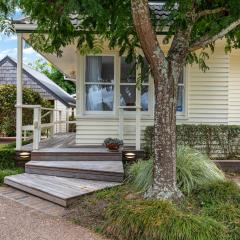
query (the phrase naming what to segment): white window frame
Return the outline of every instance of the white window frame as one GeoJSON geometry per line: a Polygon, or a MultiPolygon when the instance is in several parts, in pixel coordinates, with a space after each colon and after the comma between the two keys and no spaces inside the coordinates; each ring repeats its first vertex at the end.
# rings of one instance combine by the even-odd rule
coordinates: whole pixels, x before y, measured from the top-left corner
{"type": "Polygon", "coordinates": [[[84,75],[83,92],[83,96],[84,94],[83,101],[83,107],[84,115],[102,115],[100,116],[109,115],[115,115],[116,113],[116,99],[117,91],[116,86],[117,80],[116,82],[117,76],[117,67],[116,54],[112,53],[102,53],[100,54],[88,54],[85,56],[84,57],[84,75]],[[106,56],[113,57],[114,59],[114,79],[113,83],[108,83],[90,82],[86,82],[86,58],[89,56],[106,56]],[[112,85],[114,86],[113,97],[113,110],[111,111],[90,111],[86,110],[86,86],[89,85],[95,85],[93,84],[100,85],[112,85]]]}
{"type": "MultiPolygon", "coordinates": [[[[146,83],[142,83],[140,87],[138,89],[136,85],[139,74],[141,74],[141,67],[137,66],[136,71],[136,78],[134,83],[127,83],[121,82],[121,58],[126,56],[120,56],[119,59],[119,83],[118,81],[119,87],[119,92],[118,90],[119,96],[118,95],[119,103],[119,107],[120,105],[120,100],[121,94],[120,90],[121,86],[135,86],[136,90],[136,106],[141,106],[141,94],[142,86],[148,86],[148,111],[141,111],[141,115],[144,116],[149,116],[153,115],[153,107],[152,107],[154,100],[154,90],[152,86],[153,84],[153,80],[150,73],[148,76],[148,82],[146,83]]],[[[136,111],[126,111],[125,115],[135,115],[136,111]]]]}
{"type": "Polygon", "coordinates": [[[188,75],[189,69],[188,71],[189,67],[187,65],[184,69],[183,74],[183,83],[178,83],[178,86],[183,86],[184,90],[183,103],[183,111],[179,112],[181,111],[176,111],[176,113],[177,119],[181,120],[182,119],[186,119],[188,114],[188,93],[187,95],[188,91],[188,75]]]}

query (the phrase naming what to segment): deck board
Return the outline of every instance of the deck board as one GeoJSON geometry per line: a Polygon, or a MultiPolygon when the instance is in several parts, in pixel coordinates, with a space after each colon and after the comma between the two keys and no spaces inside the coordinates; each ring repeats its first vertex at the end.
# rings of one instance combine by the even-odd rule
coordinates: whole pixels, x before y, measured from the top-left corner
{"type": "Polygon", "coordinates": [[[32,166],[38,167],[39,166],[44,167],[64,169],[80,170],[97,171],[104,172],[109,173],[107,172],[116,173],[123,173],[124,171],[122,162],[112,161],[31,161],[25,165],[27,165],[27,166],[31,165],[32,166]]]}
{"type": "Polygon", "coordinates": [[[74,199],[81,197],[82,195],[97,191],[102,189],[111,187],[119,185],[119,183],[99,181],[69,178],[68,178],[31,174],[24,173],[19,175],[11,176],[5,178],[5,183],[11,186],[19,189],[42,198],[52,201],[63,206],[67,206],[72,203],[70,202],[74,199]]]}

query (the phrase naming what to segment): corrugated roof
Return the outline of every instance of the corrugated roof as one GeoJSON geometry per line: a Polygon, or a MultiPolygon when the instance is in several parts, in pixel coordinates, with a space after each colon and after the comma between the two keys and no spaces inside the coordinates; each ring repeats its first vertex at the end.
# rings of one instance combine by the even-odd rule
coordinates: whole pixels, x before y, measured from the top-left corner
{"type": "MultiPolygon", "coordinates": [[[[53,96],[65,105],[69,107],[72,107],[76,105],[76,100],[69,94],[65,91],[59,86],[45,75],[27,65],[23,65],[23,69],[24,73],[28,75],[39,85],[44,88],[47,92],[53,96]]],[[[14,59],[8,56],[5,56],[0,62],[0,66],[8,60],[14,64],[17,68],[17,61],[14,59]]]]}

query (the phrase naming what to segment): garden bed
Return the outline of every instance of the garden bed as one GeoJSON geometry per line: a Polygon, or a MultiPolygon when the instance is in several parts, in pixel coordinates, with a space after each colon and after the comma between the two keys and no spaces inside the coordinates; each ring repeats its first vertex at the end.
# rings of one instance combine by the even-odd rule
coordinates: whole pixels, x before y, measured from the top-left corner
{"type": "Polygon", "coordinates": [[[136,193],[129,184],[85,196],[73,207],[69,209],[66,217],[75,223],[110,237],[110,239],[147,240],[163,240],[167,239],[176,240],[182,239],[187,240],[199,239],[204,240],[238,240],[240,235],[239,211],[240,197],[240,190],[232,182],[218,183],[209,185],[195,191],[180,202],[174,204],[169,201],[155,200],[145,200],[141,195],[136,193]]]}
{"type": "Polygon", "coordinates": [[[16,137],[0,137],[0,144],[8,144],[16,141],[16,137]]]}
{"type": "Polygon", "coordinates": [[[214,160],[214,163],[221,169],[225,172],[227,172],[240,173],[240,160],[214,160]]]}

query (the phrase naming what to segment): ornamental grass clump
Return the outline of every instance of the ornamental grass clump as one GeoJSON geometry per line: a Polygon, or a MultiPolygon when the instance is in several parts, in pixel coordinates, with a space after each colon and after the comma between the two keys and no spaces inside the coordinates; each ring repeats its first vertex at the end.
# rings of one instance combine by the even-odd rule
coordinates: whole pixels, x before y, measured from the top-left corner
{"type": "Polygon", "coordinates": [[[227,240],[227,231],[224,225],[208,217],[198,216],[182,212],[176,209],[172,203],[168,201],[152,200],[140,200],[136,201],[125,201],[119,204],[109,206],[106,214],[107,220],[105,227],[105,232],[118,239],[139,240],[227,240]]]}
{"type": "MultiPolygon", "coordinates": [[[[223,172],[205,155],[195,150],[185,146],[179,146],[177,150],[177,161],[176,165],[177,171],[177,184],[178,186],[184,194],[190,194],[192,190],[204,185],[215,182],[220,181],[224,181],[225,179],[223,172]]],[[[140,192],[144,192],[151,186],[153,179],[153,160],[146,161],[140,161],[130,166],[128,173],[130,183],[134,186],[136,190],[140,192]]]]}

